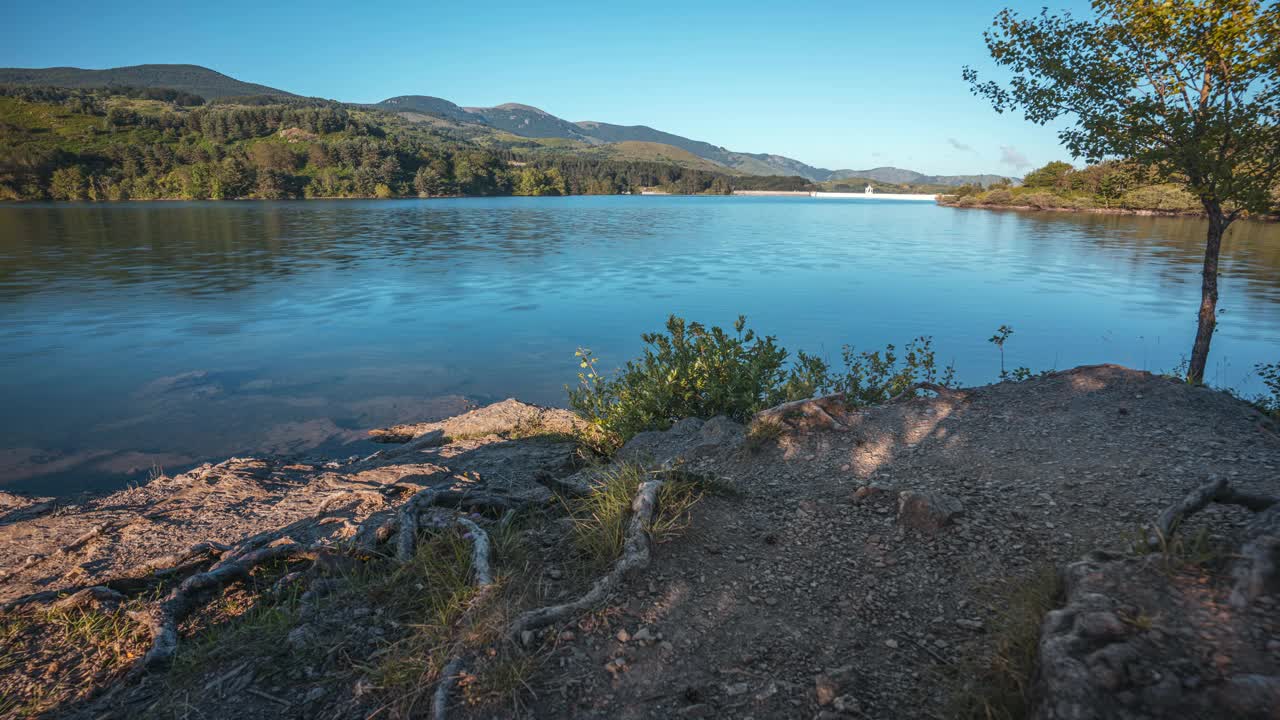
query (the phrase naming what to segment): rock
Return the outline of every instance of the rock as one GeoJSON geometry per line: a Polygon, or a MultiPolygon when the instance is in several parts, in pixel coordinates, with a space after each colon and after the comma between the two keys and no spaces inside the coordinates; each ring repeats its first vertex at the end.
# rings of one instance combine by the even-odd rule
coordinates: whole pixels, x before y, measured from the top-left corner
{"type": "Polygon", "coordinates": [[[291,648],[295,650],[300,650],[308,646],[313,638],[314,632],[309,624],[302,624],[290,631],[286,637],[286,644],[291,648]]]}
{"type": "Polygon", "coordinates": [[[439,422],[410,424],[372,430],[369,437],[376,442],[393,443],[405,443],[432,433],[440,433],[435,444],[443,444],[458,438],[468,438],[499,434],[563,433],[571,434],[584,424],[574,413],[567,410],[537,406],[510,398],[439,422]]]}
{"type": "Polygon", "coordinates": [[[725,689],[726,694],[732,697],[747,693],[749,689],[748,683],[744,682],[740,682],[727,685],[725,689]]]}
{"type": "Polygon", "coordinates": [[[821,706],[826,706],[831,704],[837,696],[839,689],[835,682],[828,675],[821,674],[815,677],[815,690],[817,702],[821,706]]]}
{"type": "Polygon", "coordinates": [[[648,628],[641,628],[632,636],[635,641],[647,643],[647,642],[651,642],[655,639],[648,628]]]}
{"type": "Polygon", "coordinates": [[[1244,720],[1274,720],[1280,710],[1280,676],[1266,676],[1254,674],[1248,674],[1229,677],[1217,693],[1219,705],[1227,716],[1244,720]]]}
{"type": "Polygon", "coordinates": [[[650,431],[637,434],[617,452],[618,460],[654,465],[667,468],[689,462],[696,458],[732,450],[740,446],[745,438],[745,427],[723,416],[704,421],[696,418],[681,419],[666,431],[650,431]]]}
{"type": "Polygon", "coordinates": [[[1280,503],[1255,515],[1246,526],[1243,536],[1244,540],[1238,556],[1232,565],[1233,587],[1230,599],[1232,607],[1243,608],[1262,596],[1280,592],[1280,503]]]}
{"type": "Polygon", "coordinates": [[[623,629],[619,629],[615,636],[618,641],[622,643],[626,643],[632,638],[625,628],[623,629]]]}
{"type": "Polygon", "coordinates": [[[861,706],[857,699],[852,695],[847,694],[836,697],[831,705],[836,711],[847,713],[861,713],[861,706]]]}
{"type": "Polygon", "coordinates": [[[1121,556],[1098,552],[1068,566],[1062,575],[1067,589],[1064,607],[1049,612],[1041,628],[1031,719],[1036,720],[1076,720],[1080,718],[1112,718],[1116,720],[1142,720],[1159,717],[1200,718],[1275,718],[1275,708],[1280,707],[1280,676],[1273,674],[1275,665],[1250,642],[1237,642],[1272,626],[1270,611],[1256,606],[1224,613],[1228,588],[1212,585],[1202,568],[1169,572],[1168,560],[1161,555],[1121,556]],[[1217,681],[1230,667],[1236,674],[1217,681]]]}
{"type": "Polygon", "coordinates": [[[951,523],[955,518],[963,513],[963,507],[958,499],[938,493],[908,491],[900,492],[898,499],[898,521],[900,525],[927,532],[936,532],[951,523]]]}
{"type": "Polygon", "coordinates": [[[326,694],[326,690],[322,687],[317,686],[308,691],[304,698],[304,703],[310,704],[318,701],[324,698],[326,694]]]}

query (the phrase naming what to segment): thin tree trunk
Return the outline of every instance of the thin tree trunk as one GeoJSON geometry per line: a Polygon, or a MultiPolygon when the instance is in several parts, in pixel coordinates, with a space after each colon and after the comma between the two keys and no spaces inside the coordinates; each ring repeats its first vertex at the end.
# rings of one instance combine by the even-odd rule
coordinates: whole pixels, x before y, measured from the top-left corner
{"type": "Polygon", "coordinates": [[[1196,384],[1203,383],[1209,350],[1216,323],[1218,292],[1218,266],[1222,239],[1228,223],[1220,205],[1215,202],[1204,202],[1209,223],[1202,274],[1202,296],[1198,319],[1198,327],[1189,364],[1187,381],[1196,384]]]}

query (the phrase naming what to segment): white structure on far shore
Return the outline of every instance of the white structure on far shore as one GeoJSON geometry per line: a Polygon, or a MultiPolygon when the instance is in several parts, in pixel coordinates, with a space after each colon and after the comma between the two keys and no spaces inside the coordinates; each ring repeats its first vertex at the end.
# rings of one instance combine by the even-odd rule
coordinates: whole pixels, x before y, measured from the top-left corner
{"type": "Polygon", "coordinates": [[[874,194],[874,189],[869,182],[865,187],[863,194],[870,195],[874,194]]]}

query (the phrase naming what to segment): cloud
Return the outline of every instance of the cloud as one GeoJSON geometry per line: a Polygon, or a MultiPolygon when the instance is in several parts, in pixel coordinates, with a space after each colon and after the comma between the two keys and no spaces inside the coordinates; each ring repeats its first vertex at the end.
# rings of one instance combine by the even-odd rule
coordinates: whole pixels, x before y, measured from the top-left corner
{"type": "Polygon", "coordinates": [[[1031,164],[1025,155],[1012,146],[1001,146],[1001,163],[1008,165],[1016,169],[1027,167],[1031,164]]]}
{"type": "Polygon", "coordinates": [[[956,150],[967,152],[972,152],[974,151],[972,147],[957,140],[957,139],[949,137],[945,141],[956,150]]]}

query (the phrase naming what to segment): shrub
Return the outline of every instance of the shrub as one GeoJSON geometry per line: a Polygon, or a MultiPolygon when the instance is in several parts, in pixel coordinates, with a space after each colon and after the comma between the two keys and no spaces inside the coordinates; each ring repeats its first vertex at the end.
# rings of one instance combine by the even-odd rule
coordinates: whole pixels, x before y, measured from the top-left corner
{"type": "Polygon", "coordinates": [[[1047,192],[1038,192],[1023,196],[1022,203],[1035,208],[1043,210],[1062,207],[1067,204],[1064,199],[1047,192]]]}
{"type": "Polygon", "coordinates": [[[599,453],[609,454],[640,431],[668,429],[675,421],[688,417],[710,418],[721,414],[743,422],[759,411],[783,402],[842,391],[851,407],[881,403],[907,390],[914,382],[927,381],[948,385],[954,382],[954,368],[947,366],[939,378],[931,337],[919,337],[906,344],[900,356],[894,345],[872,352],[857,352],[851,345],[843,348],[844,373],[836,376],[823,359],[799,351],[789,364],[788,353],[770,336],[760,337],[745,327],[745,318],[740,316],[731,333],[672,316],[667,321],[666,332],[642,335],[646,347],[641,358],[628,363],[612,377],[603,377],[596,366],[597,358],[586,348],[578,349],[579,386],[568,389],[570,406],[591,426],[583,439],[599,453]]]}
{"type": "Polygon", "coordinates": [[[981,198],[981,201],[986,204],[999,205],[1008,205],[1012,203],[1014,198],[1013,193],[1006,189],[1000,188],[986,192],[981,198]]]}
{"type": "Polygon", "coordinates": [[[1135,209],[1149,209],[1178,212],[1197,211],[1203,209],[1193,194],[1178,186],[1169,184],[1147,186],[1128,191],[1120,198],[1119,205],[1124,208],[1135,209]]]}
{"type": "MultiPolygon", "coordinates": [[[[598,436],[590,439],[604,452],[642,431],[666,429],[681,418],[725,415],[741,421],[785,395],[783,384],[789,379],[783,367],[788,353],[777,345],[774,337],[760,337],[745,328],[745,317],[740,316],[734,326],[735,334],[671,315],[666,324],[666,333],[649,333],[641,336],[646,346],[642,358],[630,361],[613,377],[603,378],[596,368],[596,359],[589,349],[579,349],[579,386],[569,390],[569,405],[590,423],[598,436]]],[[[808,379],[795,377],[794,387],[809,386],[808,379]]]]}
{"type": "Polygon", "coordinates": [[[831,380],[829,386],[831,390],[845,393],[848,405],[859,407],[880,404],[906,391],[912,385],[920,381],[934,382],[947,386],[954,384],[955,376],[954,366],[948,365],[939,378],[931,336],[920,336],[907,343],[901,356],[897,354],[895,346],[889,343],[883,351],[857,352],[853,346],[844,346],[842,353],[846,374],[831,380]]]}

